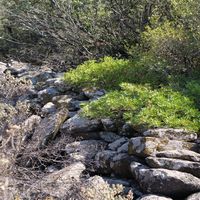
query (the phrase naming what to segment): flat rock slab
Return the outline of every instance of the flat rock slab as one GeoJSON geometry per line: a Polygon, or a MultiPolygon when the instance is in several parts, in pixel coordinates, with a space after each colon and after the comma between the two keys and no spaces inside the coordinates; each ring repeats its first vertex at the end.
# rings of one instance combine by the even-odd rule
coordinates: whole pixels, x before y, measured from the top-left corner
{"type": "Polygon", "coordinates": [[[156,153],[156,152],[165,151],[178,150],[182,149],[187,150],[192,150],[196,151],[198,150],[198,146],[196,143],[180,141],[176,140],[170,140],[166,138],[145,137],[134,137],[136,138],[132,138],[129,140],[129,144],[128,151],[130,155],[134,155],[142,157],[146,157],[156,153]]]}
{"type": "Polygon", "coordinates": [[[177,159],[167,158],[149,157],[145,159],[147,160],[146,161],[149,166],[153,168],[163,168],[168,169],[175,170],[183,172],[186,172],[192,174],[197,177],[200,178],[200,163],[177,159]]]}
{"type": "Polygon", "coordinates": [[[131,165],[131,170],[133,175],[138,182],[140,186],[144,192],[162,195],[176,198],[179,197],[185,197],[193,193],[198,192],[200,191],[200,179],[188,173],[185,173],[173,170],[164,169],[158,168],[160,169],[151,169],[141,164],[136,162],[132,162],[131,165]]]}
{"type": "Polygon", "coordinates": [[[164,138],[164,137],[169,139],[172,140],[190,141],[195,141],[197,138],[197,133],[187,131],[183,129],[179,129],[165,128],[160,128],[156,129],[151,129],[146,131],[142,134],[143,136],[154,137],[164,138]]]}
{"type": "Polygon", "coordinates": [[[136,200],[174,200],[172,199],[167,197],[155,195],[151,195],[150,193],[150,195],[146,195],[139,198],[136,200]]]}
{"type": "Polygon", "coordinates": [[[187,150],[172,150],[170,151],[166,151],[156,152],[155,155],[157,157],[161,157],[172,158],[186,160],[197,162],[200,162],[200,154],[193,151],[187,150]]]}

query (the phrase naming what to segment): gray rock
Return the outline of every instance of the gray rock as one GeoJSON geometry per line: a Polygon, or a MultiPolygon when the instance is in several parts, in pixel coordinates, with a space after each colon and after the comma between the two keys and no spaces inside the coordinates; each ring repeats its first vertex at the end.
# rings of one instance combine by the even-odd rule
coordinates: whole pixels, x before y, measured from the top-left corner
{"type": "Polygon", "coordinates": [[[107,174],[108,174],[112,172],[110,165],[111,162],[113,157],[118,154],[116,153],[118,152],[106,150],[105,151],[99,152],[96,154],[95,159],[96,167],[98,172],[99,171],[100,173],[107,174]]]}
{"type": "Polygon", "coordinates": [[[85,164],[89,164],[98,152],[104,150],[107,144],[105,142],[97,140],[86,140],[82,141],[78,141],[71,143],[67,144],[66,147],[66,153],[70,155],[70,159],[71,157],[73,160],[85,162],[85,164]]]}
{"type": "Polygon", "coordinates": [[[42,101],[44,103],[51,102],[51,101],[53,97],[58,95],[59,94],[58,90],[53,87],[48,87],[50,88],[47,88],[38,92],[38,96],[42,101]]]}
{"type": "Polygon", "coordinates": [[[200,192],[196,193],[195,193],[186,198],[186,200],[199,200],[200,198],[200,192]]]}
{"type": "Polygon", "coordinates": [[[120,136],[112,132],[100,132],[100,138],[103,140],[107,142],[113,142],[121,138],[120,137],[120,136]]]}
{"type": "Polygon", "coordinates": [[[35,130],[30,144],[36,148],[42,148],[46,146],[50,140],[54,139],[58,132],[60,127],[66,119],[68,115],[68,110],[66,109],[61,109],[63,110],[59,111],[52,115],[43,119],[42,120],[39,125],[35,130]]]}
{"type": "Polygon", "coordinates": [[[187,150],[172,150],[170,151],[164,151],[158,152],[154,155],[157,157],[163,157],[172,158],[186,160],[197,162],[200,162],[200,154],[193,151],[187,150]]]}
{"type": "Polygon", "coordinates": [[[56,105],[51,102],[49,102],[43,106],[41,110],[43,115],[51,114],[55,112],[56,112],[56,105]]]}
{"type": "Polygon", "coordinates": [[[135,137],[140,135],[142,135],[137,133],[137,131],[136,133],[132,125],[128,123],[125,123],[122,127],[119,133],[121,136],[131,137],[135,137]]]}
{"type": "Polygon", "coordinates": [[[157,129],[152,129],[148,130],[143,133],[143,136],[154,137],[158,137],[163,138],[165,137],[172,140],[190,141],[195,141],[197,138],[197,133],[187,131],[183,129],[179,129],[165,128],[161,128],[157,129]]]}
{"type": "Polygon", "coordinates": [[[132,178],[131,173],[130,165],[132,161],[136,161],[138,162],[140,161],[137,157],[133,156],[129,156],[129,155],[125,153],[121,153],[119,154],[117,153],[110,161],[110,167],[112,171],[113,172],[117,175],[124,178],[132,178]]]}
{"type": "Polygon", "coordinates": [[[161,158],[153,157],[150,157],[146,158],[146,161],[149,166],[153,168],[162,168],[174,170],[185,172],[192,174],[197,177],[200,178],[200,163],[196,162],[194,162],[183,160],[168,158],[161,158]]]}
{"type": "Polygon", "coordinates": [[[129,142],[126,142],[126,143],[122,145],[122,146],[117,149],[117,152],[120,153],[128,153],[128,148],[129,142]]]}
{"type": "Polygon", "coordinates": [[[124,137],[121,138],[109,144],[108,147],[109,149],[115,151],[125,143],[129,140],[128,139],[124,137]]]}
{"type": "Polygon", "coordinates": [[[86,88],[82,90],[84,91],[83,92],[86,97],[90,99],[97,99],[102,96],[105,95],[106,91],[105,93],[105,90],[101,89],[91,88],[90,89],[86,88]]]}
{"type": "Polygon", "coordinates": [[[54,197],[56,197],[59,199],[65,199],[65,197],[67,194],[67,193],[73,185],[79,182],[83,171],[85,170],[85,166],[80,162],[78,162],[73,164],[72,164],[58,171],[52,173],[46,176],[39,181],[37,182],[33,185],[31,186],[34,186],[36,190],[34,191],[38,191],[38,189],[41,193],[45,193],[54,197]]]}
{"type": "Polygon", "coordinates": [[[198,150],[198,146],[196,143],[186,142],[174,140],[170,140],[166,138],[162,138],[146,137],[134,137],[136,138],[131,138],[129,141],[129,149],[128,151],[130,155],[135,155],[143,157],[146,157],[156,153],[156,152],[163,151],[178,150],[182,149],[187,150],[192,150],[196,151],[198,150]]]}
{"type": "Polygon", "coordinates": [[[7,64],[5,63],[0,62],[0,75],[4,73],[5,72],[7,68],[7,64]]]}
{"type": "Polygon", "coordinates": [[[109,119],[101,119],[101,121],[103,125],[104,130],[110,132],[116,132],[117,130],[116,122],[108,118],[109,119]]]}
{"type": "Polygon", "coordinates": [[[131,165],[131,170],[133,175],[140,185],[140,186],[144,192],[156,194],[160,194],[165,196],[176,197],[184,197],[193,193],[200,191],[200,179],[188,173],[185,173],[173,170],[164,169],[158,168],[160,169],[150,169],[147,167],[141,164],[136,162],[132,162],[131,165]]]}
{"type": "Polygon", "coordinates": [[[174,200],[172,199],[167,197],[155,195],[153,195],[149,194],[151,195],[145,195],[137,199],[138,200],[174,200]]]}
{"type": "Polygon", "coordinates": [[[69,119],[65,122],[61,128],[61,132],[64,133],[73,135],[78,136],[83,135],[80,133],[85,133],[98,131],[101,130],[101,124],[99,120],[90,120],[86,118],[82,117],[78,114],[73,117],[69,119]]]}
{"type": "Polygon", "coordinates": [[[58,95],[60,96],[55,96],[52,98],[52,102],[58,107],[63,107],[67,108],[67,107],[69,103],[72,99],[72,96],[70,95],[58,95]]]}

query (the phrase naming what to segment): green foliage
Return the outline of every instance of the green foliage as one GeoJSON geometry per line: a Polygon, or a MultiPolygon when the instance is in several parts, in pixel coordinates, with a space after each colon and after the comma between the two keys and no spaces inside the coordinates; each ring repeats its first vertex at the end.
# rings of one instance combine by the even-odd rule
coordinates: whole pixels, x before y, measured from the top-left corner
{"type": "Polygon", "coordinates": [[[122,86],[122,91],[114,91],[109,93],[105,96],[96,101],[92,102],[84,107],[83,110],[85,116],[93,118],[109,117],[114,118],[122,118],[126,121],[130,123],[134,126],[143,126],[147,128],[160,127],[183,128],[194,131],[200,131],[200,115],[199,111],[195,107],[194,102],[180,93],[172,91],[172,89],[168,88],[164,88],[153,90],[148,86],[144,86],[124,83],[120,86],[122,86]]]}
{"type": "Polygon", "coordinates": [[[76,69],[66,73],[64,77],[65,81],[70,84],[75,86],[88,87],[92,87],[92,86],[109,89],[115,89],[119,88],[120,83],[124,82],[135,83],[148,83],[158,87],[161,83],[165,83],[167,81],[167,77],[166,72],[162,71],[164,64],[160,61],[156,61],[156,59],[149,56],[145,56],[137,61],[133,61],[121,59],[115,59],[111,57],[105,57],[99,61],[93,60],[87,61],[76,68],[76,69]]]}

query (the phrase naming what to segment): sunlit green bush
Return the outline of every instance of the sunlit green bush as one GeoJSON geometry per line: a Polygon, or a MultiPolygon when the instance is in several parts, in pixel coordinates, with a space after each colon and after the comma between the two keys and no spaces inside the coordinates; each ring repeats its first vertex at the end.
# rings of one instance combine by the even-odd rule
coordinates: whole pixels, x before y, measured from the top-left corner
{"type": "Polygon", "coordinates": [[[163,63],[155,60],[151,56],[147,56],[133,62],[133,61],[121,59],[115,59],[111,57],[106,57],[100,60],[99,62],[95,60],[91,60],[86,62],[81,65],[79,65],[76,69],[69,72],[65,74],[64,78],[66,82],[72,85],[82,87],[89,87],[93,86],[98,87],[109,89],[117,89],[122,82],[137,83],[148,83],[154,86],[158,86],[162,83],[165,83],[167,80],[167,76],[163,70],[162,72],[162,67],[163,63]]]}
{"type": "Polygon", "coordinates": [[[145,86],[130,84],[121,84],[122,90],[120,91],[114,91],[109,93],[105,96],[96,101],[92,102],[84,107],[83,110],[84,115],[88,117],[95,118],[109,117],[114,118],[120,118],[130,123],[135,127],[142,127],[146,128],[161,127],[180,128],[184,128],[188,130],[196,131],[200,131],[200,115],[199,111],[195,107],[194,102],[187,97],[178,92],[174,92],[169,88],[165,88],[152,90],[149,86],[145,86]]]}

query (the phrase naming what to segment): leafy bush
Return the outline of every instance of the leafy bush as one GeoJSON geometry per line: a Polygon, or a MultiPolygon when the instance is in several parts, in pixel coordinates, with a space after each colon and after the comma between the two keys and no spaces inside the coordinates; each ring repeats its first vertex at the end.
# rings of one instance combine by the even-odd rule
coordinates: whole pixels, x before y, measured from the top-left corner
{"type": "Polygon", "coordinates": [[[116,118],[121,118],[126,121],[130,123],[135,127],[143,127],[147,128],[160,127],[183,128],[194,131],[200,131],[200,115],[199,111],[195,107],[194,102],[180,93],[172,91],[172,89],[168,88],[164,88],[152,90],[149,86],[144,86],[125,83],[121,85],[123,91],[114,91],[109,93],[105,96],[96,101],[90,103],[86,105],[83,109],[83,114],[88,117],[95,118],[107,117],[116,118]]]}
{"type": "Polygon", "coordinates": [[[65,74],[64,78],[67,83],[75,86],[84,87],[90,87],[94,86],[109,89],[117,89],[122,82],[137,83],[148,83],[158,87],[161,83],[165,83],[167,80],[167,76],[165,72],[161,70],[163,64],[162,62],[158,62],[151,57],[147,56],[139,60],[134,62],[129,60],[119,59],[115,59],[111,57],[106,57],[99,62],[94,60],[87,61],[81,65],[79,65],[76,69],[69,72],[65,74]]]}

